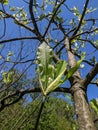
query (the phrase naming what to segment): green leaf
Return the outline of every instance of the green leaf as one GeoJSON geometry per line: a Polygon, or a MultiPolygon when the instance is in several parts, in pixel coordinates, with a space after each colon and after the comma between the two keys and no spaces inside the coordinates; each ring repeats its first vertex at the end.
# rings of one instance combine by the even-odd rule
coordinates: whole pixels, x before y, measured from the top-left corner
{"type": "Polygon", "coordinates": [[[78,71],[77,70],[80,66],[80,65],[84,59],[85,55],[85,53],[83,53],[80,60],[78,61],[77,61],[76,65],[69,70],[66,76],[63,81],[64,82],[71,77],[74,73],[74,72],[78,71]]]}
{"type": "Polygon", "coordinates": [[[16,7],[12,7],[11,6],[10,11],[16,11],[16,7]]]}
{"type": "Polygon", "coordinates": [[[47,3],[50,1],[46,0],[46,4],[47,3]]]}
{"type": "Polygon", "coordinates": [[[55,72],[55,77],[59,76],[61,74],[59,73],[63,73],[61,72],[65,69],[63,68],[67,66],[67,62],[62,60],[61,60],[57,62],[55,68],[56,74],[55,72]]]}
{"type": "Polygon", "coordinates": [[[66,70],[67,63],[64,61],[58,61],[61,62],[57,64],[57,67],[56,72],[57,70],[56,76],[57,76],[51,84],[46,88],[45,95],[49,94],[50,92],[54,90],[60,85],[61,85],[61,81],[62,77],[64,74],[66,70]]]}
{"type": "Polygon", "coordinates": [[[2,12],[0,10],[0,19],[2,19],[2,12]]]}
{"type": "Polygon", "coordinates": [[[93,63],[96,64],[97,62],[96,57],[94,56],[89,60],[93,63]]]}
{"type": "Polygon", "coordinates": [[[44,42],[38,47],[37,56],[37,63],[38,65],[37,70],[39,77],[39,82],[41,90],[43,94],[43,95],[47,95],[48,94],[55,89],[60,85],[62,80],[62,76],[63,76],[66,69],[67,65],[66,61],[60,60],[62,61],[57,62],[56,66],[52,61],[53,55],[52,49],[44,42]]]}
{"type": "Polygon", "coordinates": [[[75,19],[73,17],[69,23],[70,25],[74,27],[76,24],[75,19]]]}
{"type": "MultiPolygon", "coordinates": [[[[98,48],[98,40],[94,41],[91,42],[96,46],[97,50],[98,48]]],[[[98,35],[98,32],[97,33],[98,35]]]]}
{"type": "Polygon", "coordinates": [[[59,22],[62,23],[64,22],[63,18],[58,16],[55,16],[54,19],[59,22]]]}
{"type": "Polygon", "coordinates": [[[13,52],[9,51],[8,54],[8,56],[12,56],[13,54],[13,52]]]}
{"type": "Polygon", "coordinates": [[[0,3],[6,4],[6,6],[9,2],[9,0],[0,0],[0,3]]]}
{"type": "Polygon", "coordinates": [[[97,10],[97,8],[94,8],[90,7],[90,9],[86,9],[86,13],[91,13],[97,10]]]}
{"type": "Polygon", "coordinates": [[[58,64],[54,65],[52,61],[53,56],[52,49],[44,42],[38,47],[37,56],[37,61],[38,65],[39,65],[37,70],[39,77],[39,82],[41,90],[44,96],[48,94],[54,90],[60,85],[62,84],[73,75],[73,74],[80,66],[80,65],[84,58],[85,54],[82,54],[81,58],[76,64],[73,68],[70,69],[65,78],[63,76],[67,68],[67,64],[66,61],[62,60],[56,63],[58,64]]]}
{"type": "Polygon", "coordinates": [[[98,115],[98,101],[95,99],[94,99],[90,101],[90,104],[91,106],[98,115]]]}
{"type": "Polygon", "coordinates": [[[76,7],[72,8],[71,10],[76,17],[77,15],[78,20],[82,19],[81,18],[81,14],[79,13],[79,9],[76,7]]]}
{"type": "Polygon", "coordinates": [[[39,66],[38,67],[38,73],[40,73],[41,79],[44,83],[45,85],[45,89],[47,87],[49,78],[50,76],[50,78],[54,76],[54,71],[53,73],[54,69],[54,66],[52,64],[52,56],[53,58],[52,50],[44,41],[38,48],[37,54],[37,58],[38,62],[37,60],[39,66]]]}
{"type": "Polygon", "coordinates": [[[3,72],[2,75],[3,82],[8,85],[9,84],[13,82],[14,81],[14,77],[15,73],[14,71],[9,71],[11,72],[3,72]]]}
{"type": "Polygon", "coordinates": [[[74,15],[79,16],[80,15],[79,11],[77,7],[75,7],[70,10],[73,11],[74,15]]]}
{"type": "Polygon", "coordinates": [[[65,93],[66,98],[71,101],[72,101],[72,97],[69,93],[65,93]]]}
{"type": "Polygon", "coordinates": [[[39,20],[41,20],[45,18],[46,16],[46,14],[43,14],[39,16],[39,20]]]}

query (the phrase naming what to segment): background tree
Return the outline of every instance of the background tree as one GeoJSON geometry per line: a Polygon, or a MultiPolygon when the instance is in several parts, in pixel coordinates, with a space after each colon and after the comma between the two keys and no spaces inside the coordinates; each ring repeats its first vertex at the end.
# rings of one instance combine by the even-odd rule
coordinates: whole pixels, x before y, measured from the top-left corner
{"type": "MultiPolygon", "coordinates": [[[[78,128],[77,125],[76,119],[75,117],[75,113],[72,105],[71,105],[62,99],[57,98],[52,96],[46,102],[45,106],[41,115],[40,122],[38,128],[40,130],[49,130],[51,129],[58,130],[60,129],[65,130],[66,127],[66,130],[73,130],[78,128]]],[[[0,129],[3,130],[3,129],[7,130],[9,129],[14,130],[21,129],[25,130],[34,129],[35,123],[38,113],[40,104],[40,100],[37,100],[33,102],[28,104],[25,106],[20,102],[8,108],[6,108],[2,111],[0,115],[3,115],[1,116],[0,117],[0,129]],[[10,113],[10,117],[9,115],[10,113]]]]}
{"type": "MultiPolygon", "coordinates": [[[[79,127],[79,130],[96,130],[94,122],[88,100],[87,93],[88,87],[91,83],[91,86],[98,85],[97,79],[98,69],[98,60],[97,56],[98,42],[97,38],[98,34],[98,21],[96,8],[93,5],[93,1],[87,0],[79,1],[82,3],[80,7],[79,2],[72,0],[74,1],[61,0],[63,1],[55,0],[44,0],[40,1],[34,0],[27,1],[23,0],[16,2],[5,0],[0,1],[1,6],[0,11],[1,30],[0,35],[0,42],[1,46],[0,51],[0,67],[1,73],[0,77],[1,83],[0,87],[1,99],[1,103],[0,110],[1,112],[4,108],[16,103],[24,96],[31,93],[36,93],[41,92],[40,87],[33,86],[33,83],[31,82],[29,84],[19,88],[16,84],[16,90],[12,91],[15,85],[19,80],[23,80],[22,79],[25,74],[30,82],[34,77],[40,78],[37,77],[36,70],[37,66],[36,61],[36,55],[37,49],[43,42],[49,46],[52,50],[53,58],[52,62],[54,66],[62,60],[69,63],[66,67],[67,71],[63,74],[67,75],[67,81],[62,84],[55,89],[52,90],[56,92],[61,92],[68,93],[72,95],[79,127]],[[81,65],[82,69],[78,69],[77,65],[79,65],[77,61],[80,61],[81,57],[85,52],[85,59],[82,58],[83,62],[81,65]],[[13,70],[17,70],[19,73],[17,77],[13,70]]],[[[34,95],[34,96],[32,101],[38,96],[34,95]]],[[[27,100],[29,101],[31,100],[30,95],[27,100]]]]}

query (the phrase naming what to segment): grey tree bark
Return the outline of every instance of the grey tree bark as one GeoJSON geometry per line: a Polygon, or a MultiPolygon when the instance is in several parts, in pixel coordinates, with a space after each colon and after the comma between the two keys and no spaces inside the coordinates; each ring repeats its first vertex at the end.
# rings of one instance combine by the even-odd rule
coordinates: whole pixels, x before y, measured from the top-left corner
{"type": "MultiPolygon", "coordinates": [[[[71,87],[71,91],[73,96],[75,108],[76,113],[79,127],[79,130],[96,130],[96,128],[95,128],[92,116],[89,105],[87,98],[86,91],[87,86],[85,85],[84,81],[81,76],[79,71],[77,70],[69,80],[70,80],[71,87]]],[[[68,37],[66,37],[65,42],[65,47],[67,51],[69,66],[71,69],[74,65],[75,67],[76,61],[75,56],[72,51],[71,48],[70,41],[68,37]]]]}

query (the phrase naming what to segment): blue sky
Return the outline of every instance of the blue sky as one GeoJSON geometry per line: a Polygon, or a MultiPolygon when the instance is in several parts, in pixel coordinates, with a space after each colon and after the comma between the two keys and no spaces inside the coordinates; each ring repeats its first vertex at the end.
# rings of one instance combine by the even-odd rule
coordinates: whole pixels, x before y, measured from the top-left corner
{"type": "MultiPolygon", "coordinates": [[[[24,28],[20,28],[23,30],[20,31],[20,29],[17,25],[13,24],[13,21],[9,19],[6,21],[7,25],[7,29],[6,33],[7,32],[4,38],[2,39],[9,39],[15,37],[19,37],[20,35],[23,36],[32,36],[32,33],[28,32],[30,31],[25,31],[25,29],[24,28]]],[[[36,48],[36,47],[38,44],[38,42],[36,41],[29,40],[25,40],[24,44],[25,46],[23,50],[24,51],[22,55],[24,54],[25,56],[28,52],[32,51],[32,47],[34,52],[36,48]],[[34,45],[35,43],[35,47],[34,45]]],[[[16,41],[18,42],[7,43],[7,46],[5,47],[4,54],[5,56],[8,52],[9,51],[13,51],[16,55],[19,50],[21,45],[20,42],[16,41]]],[[[69,8],[73,8],[74,6],[79,7],[80,12],[81,12],[84,4],[85,0],[67,0],[66,3],[68,4],[69,8]]],[[[88,90],[88,94],[89,100],[93,98],[98,98],[98,87],[90,85],[89,84],[88,90]]],[[[24,7],[27,12],[28,12],[28,5],[27,5],[21,0],[15,1],[17,0],[9,0],[10,6],[13,6],[24,7]]],[[[97,8],[98,6],[98,0],[90,0],[89,6],[91,6],[95,8],[97,8]]],[[[36,68],[32,67],[31,67],[29,72],[28,70],[28,75],[32,75],[31,77],[34,77],[35,75],[35,69],[36,68]],[[33,74],[32,73],[33,71],[33,74]]],[[[62,12],[62,16],[64,16],[69,19],[72,17],[74,17],[70,12],[66,12],[66,14],[62,12]]],[[[81,71],[81,73],[83,77],[88,73],[91,68],[85,67],[87,68],[82,70],[84,71],[81,71]]],[[[92,13],[92,17],[98,18],[98,10],[94,13],[92,13]]],[[[34,56],[32,52],[31,55],[25,60],[30,59],[31,59],[35,57],[35,54],[34,56]]],[[[88,51],[88,53],[92,51],[91,46],[89,46],[88,51]]],[[[21,67],[24,67],[20,70],[22,71],[27,65],[21,65],[21,67]]],[[[4,29],[3,28],[3,25],[1,21],[0,24],[2,25],[0,30],[4,29]]],[[[43,24],[40,24],[40,30],[42,30],[42,28],[43,24]]],[[[96,56],[98,55],[98,52],[94,53],[95,57],[96,56]]],[[[19,65],[16,67],[20,69],[20,65],[19,65]]],[[[3,32],[0,32],[0,36],[1,34],[3,32]]],[[[96,38],[97,39],[98,35],[96,38]]],[[[98,58],[97,61],[98,63],[98,58]]],[[[98,24],[97,25],[98,27],[98,24]]],[[[58,38],[58,35],[57,36],[58,38]]],[[[14,57],[13,58],[14,60],[14,57]]]]}

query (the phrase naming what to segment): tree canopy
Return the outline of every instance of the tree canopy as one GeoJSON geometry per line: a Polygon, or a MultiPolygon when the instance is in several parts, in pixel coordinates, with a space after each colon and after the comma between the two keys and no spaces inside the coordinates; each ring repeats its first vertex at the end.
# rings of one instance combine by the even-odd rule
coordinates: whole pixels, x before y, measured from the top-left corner
{"type": "Polygon", "coordinates": [[[42,1],[34,0],[22,0],[18,1],[6,0],[0,0],[0,24],[1,28],[0,35],[0,91],[0,109],[1,115],[0,120],[3,120],[0,125],[2,129],[14,129],[14,125],[16,129],[32,129],[36,130],[47,129],[58,129],[89,130],[95,130],[98,128],[97,124],[98,120],[98,100],[94,93],[98,91],[98,22],[98,11],[97,7],[98,1],[86,0],[72,0],[40,0],[42,1]],[[12,120],[7,116],[11,113],[12,120]],[[19,122],[20,114],[23,121],[19,122]],[[66,107],[68,107],[69,111],[66,111],[66,107]],[[93,88],[89,92],[89,88],[93,88]],[[51,107],[53,107],[51,115],[51,112],[51,107]],[[17,114],[16,118],[13,117],[17,114]],[[10,119],[11,123],[9,125],[10,119]],[[27,122],[25,125],[25,120],[27,122]],[[32,104],[34,105],[32,108],[32,104]],[[21,110],[18,112],[16,111],[21,110]],[[46,112],[50,111],[49,113],[46,112]]]}

